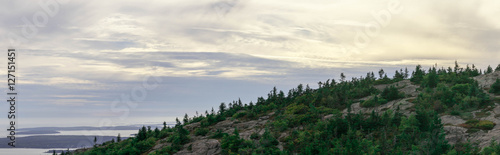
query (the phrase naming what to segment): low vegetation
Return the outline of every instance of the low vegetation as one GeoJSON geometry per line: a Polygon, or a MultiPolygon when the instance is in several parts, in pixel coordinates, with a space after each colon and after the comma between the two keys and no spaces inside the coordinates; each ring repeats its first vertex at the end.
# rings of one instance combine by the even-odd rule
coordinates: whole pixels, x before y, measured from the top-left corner
{"type": "MultiPolygon", "coordinates": [[[[445,133],[439,115],[448,114],[465,117],[474,111],[494,105],[493,101],[488,94],[479,87],[478,82],[470,78],[482,74],[475,66],[463,68],[457,65],[453,68],[444,68],[438,69],[434,66],[424,71],[419,64],[411,74],[407,69],[396,71],[394,78],[388,78],[383,70],[379,71],[379,78],[375,77],[373,72],[368,73],[365,77],[353,78],[348,82],[342,74],[340,81],[330,80],[318,83],[319,89],[312,89],[308,86],[299,85],[286,93],[273,88],[266,98],[260,96],[255,103],[243,104],[240,100],[227,104],[221,103],[218,111],[212,110],[202,115],[190,118],[186,115],[182,124],[178,119],[176,126],[171,128],[166,126],[162,130],[157,129],[153,130],[144,128],[139,131],[138,136],[123,141],[96,147],[80,154],[172,154],[183,149],[189,149],[193,146],[183,145],[190,142],[192,136],[207,136],[218,140],[222,149],[221,154],[430,154],[434,155],[451,154],[479,154],[481,149],[472,143],[460,143],[453,145],[448,144],[445,138],[445,133]],[[353,103],[360,102],[361,107],[373,107],[403,98],[407,95],[399,91],[397,86],[389,86],[379,92],[374,86],[380,84],[391,84],[403,80],[410,80],[412,84],[420,86],[419,93],[414,99],[408,100],[414,104],[412,114],[407,116],[396,110],[389,109],[383,112],[373,112],[369,115],[353,112],[349,109],[353,103]],[[244,129],[234,129],[232,133],[225,133],[218,129],[209,130],[214,124],[227,119],[237,119],[241,121],[248,121],[257,119],[263,116],[268,116],[272,112],[263,134],[253,133],[248,140],[240,137],[239,131],[244,129]],[[194,129],[192,134],[183,125],[200,122],[200,128],[194,129]],[[155,143],[166,144],[161,149],[151,150],[155,143]],[[358,100],[365,97],[370,97],[364,101],[358,100]],[[342,113],[346,108],[349,113],[342,113]],[[332,117],[324,119],[327,115],[332,117]]],[[[471,119],[462,125],[472,130],[491,130],[495,125],[492,121],[471,119]]],[[[483,150],[482,154],[500,153],[500,145],[495,142],[483,150]]],[[[490,90],[491,93],[497,93],[498,80],[490,90]]]]}

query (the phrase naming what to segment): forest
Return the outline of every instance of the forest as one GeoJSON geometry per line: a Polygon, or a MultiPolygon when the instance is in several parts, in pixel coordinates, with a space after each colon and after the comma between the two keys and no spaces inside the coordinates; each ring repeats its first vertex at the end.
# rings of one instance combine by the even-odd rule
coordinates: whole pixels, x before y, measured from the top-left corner
{"type": "Polygon", "coordinates": [[[500,76],[487,90],[471,77],[500,71],[500,63],[495,69],[489,66],[484,71],[473,66],[460,67],[455,61],[455,66],[446,68],[434,66],[427,69],[418,64],[410,74],[407,68],[397,70],[391,79],[382,69],[375,74],[371,71],[364,76],[347,80],[342,72],[339,80],[329,79],[318,83],[318,89],[313,89],[301,84],[285,93],[274,87],[266,97],[258,97],[255,103],[242,103],[239,99],[229,103],[221,103],[217,110],[212,109],[202,114],[190,117],[186,114],[181,120],[177,119],[175,126],[167,126],[165,122],[162,129],[143,126],[136,136],[124,140],[116,139],[95,146],[90,149],[60,153],[89,155],[100,154],[174,154],[182,150],[191,150],[194,146],[189,144],[196,137],[215,139],[220,143],[220,154],[308,154],[430,154],[434,155],[483,154],[500,154],[500,143],[493,141],[483,149],[472,141],[449,144],[440,117],[446,115],[461,117],[467,121],[464,125],[468,132],[488,131],[497,126],[494,122],[467,117],[467,113],[495,106],[495,102],[500,104],[500,76]],[[393,83],[407,80],[418,87],[418,96],[407,100],[414,106],[409,107],[411,114],[403,114],[399,108],[394,110],[376,111],[367,114],[351,110],[352,104],[359,103],[360,107],[366,108],[382,106],[392,101],[402,100],[409,96],[393,83]],[[264,116],[270,116],[262,129],[263,133],[253,132],[248,139],[239,135],[245,128],[234,128],[229,133],[213,127],[224,120],[235,120],[242,122],[257,120],[264,116]],[[187,126],[196,123],[200,125],[195,128],[187,128],[187,126]],[[376,89],[377,85],[389,85],[382,89],[376,89]]]}

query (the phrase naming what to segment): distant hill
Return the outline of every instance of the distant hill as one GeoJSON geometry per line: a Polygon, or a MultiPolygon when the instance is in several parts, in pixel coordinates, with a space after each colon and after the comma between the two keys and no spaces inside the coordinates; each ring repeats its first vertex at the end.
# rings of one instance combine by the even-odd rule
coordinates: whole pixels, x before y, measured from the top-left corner
{"type": "Polygon", "coordinates": [[[500,65],[495,69],[491,68],[485,69],[485,73],[473,66],[460,67],[457,63],[454,67],[443,68],[431,67],[425,70],[419,65],[410,73],[407,69],[395,70],[395,75],[390,79],[382,69],[376,75],[370,71],[366,76],[347,80],[342,72],[340,81],[331,79],[318,83],[319,89],[312,89],[301,84],[287,92],[272,89],[266,98],[259,97],[256,103],[243,103],[239,100],[228,104],[222,103],[216,110],[206,111],[203,115],[191,117],[185,116],[183,120],[177,120],[176,126],[171,128],[166,126],[162,129],[141,128],[136,137],[119,142],[107,143],[91,149],[77,150],[75,154],[246,154],[414,154],[489,154],[500,151],[500,144],[492,141],[500,139],[500,87],[500,65]]]}

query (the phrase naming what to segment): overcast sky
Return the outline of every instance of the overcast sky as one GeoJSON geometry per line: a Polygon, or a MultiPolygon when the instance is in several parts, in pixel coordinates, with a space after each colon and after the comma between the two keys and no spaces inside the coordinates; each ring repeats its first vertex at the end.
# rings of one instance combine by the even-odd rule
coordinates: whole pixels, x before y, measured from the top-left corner
{"type": "MultiPolygon", "coordinates": [[[[167,1],[93,0],[70,2],[47,0],[36,1],[20,0],[5,0],[0,2],[0,45],[6,53],[7,48],[15,48],[18,53],[18,82],[19,88],[18,115],[19,127],[52,126],[103,125],[119,125],[135,123],[153,123],[170,122],[186,113],[192,116],[197,110],[200,114],[214,106],[216,111],[219,104],[240,98],[246,103],[266,94],[275,86],[285,91],[302,83],[317,87],[317,82],[333,78],[337,80],[342,72],[349,77],[358,77],[383,68],[391,75],[395,69],[407,67],[412,70],[417,63],[427,67],[435,64],[446,67],[452,65],[456,59],[461,65],[474,64],[483,70],[489,65],[496,66],[500,61],[500,17],[500,1],[423,0],[419,1],[399,0],[310,0],[306,1],[232,0],[171,0],[167,1]],[[137,99],[126,102],[122,96],[132,98],[134,91],[137,99]],[[159,84],[153,88],[144,86],[145,78],[147,84],[159,84]]],[[[6,114],[8,110],[7,104],[2,104],[2,111],[6,114]]],[[[4,126],[8,125],[7,117],[1,117],[4,126]]],[[[0,62],[6,65],[5,54],[0,62]]],[[[0,74],[6,79],[6,69],[0,74]]],[[[0,88],[6,91],[6,82],[0,88]]]]}

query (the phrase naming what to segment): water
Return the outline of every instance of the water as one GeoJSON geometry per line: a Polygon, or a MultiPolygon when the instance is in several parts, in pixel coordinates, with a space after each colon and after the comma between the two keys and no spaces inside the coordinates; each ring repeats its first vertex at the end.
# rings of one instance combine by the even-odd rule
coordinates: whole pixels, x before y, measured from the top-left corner
{"type": "MultiPolygon", "coordinates": [[[[49,155],[53,153],[44,153],[46,152],[53,149],[42,149],[24,148],[0,148],[0,155],[49,155]]],[[[65,150],[68,148],[54,148],[57,150],[65,150]]]]}
{"type": "Polygon", "coordinates": [[[118,136],[118,133],[120,133],[120,136],[123,137],[132,137],[129,135],[133,134],[137,134],[138,132],[138,130],[76,130],[72,131],[57,131],[61,133],[47,134],[29,134],[23,135],[25,134],[16,135],[16,137],[24,137],[38,135],[76,135],[103,136],[118,136]]]}
{"type": "MultiPolygon", "coordinates": [[[[73,131],[58,131],[61,133],[51,134],[32,134],[20,135],[16,135],[16,137],[24,137],[38,135],[79,135],[100,136],[116,136],[120,133],[121,138],[122,137],[131,137],[131,134],[137,134],[138,130],[77,130],[73,131]]],[[[48,155],[53,153],[44,153],[50,150],[67,150],[68,148],[46,148],[42,149],[34,148],[0,148],[0,155],[48,155]]],[[[75,148],[69,148],[71,150],[77,149],[75,148]]]]}

